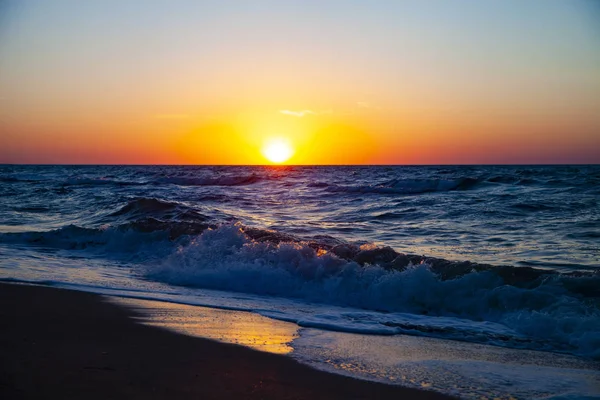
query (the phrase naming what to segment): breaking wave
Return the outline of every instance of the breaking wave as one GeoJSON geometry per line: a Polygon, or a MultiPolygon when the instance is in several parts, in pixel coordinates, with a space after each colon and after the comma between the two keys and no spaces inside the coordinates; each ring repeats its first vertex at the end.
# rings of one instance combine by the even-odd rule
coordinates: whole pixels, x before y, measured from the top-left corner
{"type": "MultiPolygon", "coordinates": [[[[498,268],[468,263],[455,263],[443,260],[427,259],[395,253],[392,249],[366,246],[358,247],[355,254],[341,251],[351,246],[320,248],[313,243],[297,241],[253,239],[237,224],[207,230],[184,245],[178,246],[174,252],[160,262],[143,269],[148,278],[171,284],[275,296],[298,298],[315,302],[387,312],[400,312],[432,316],[446,316],[501,323],[535,343],[550,343],[553,349],[572,352],[596,358],[600,357],[600,312],[598,301],[599,274],[565,274],[549,273],[531,268],[498,268]]],[[[398,332],[404,332],[410,328],[398,326],[398,332]]]]}

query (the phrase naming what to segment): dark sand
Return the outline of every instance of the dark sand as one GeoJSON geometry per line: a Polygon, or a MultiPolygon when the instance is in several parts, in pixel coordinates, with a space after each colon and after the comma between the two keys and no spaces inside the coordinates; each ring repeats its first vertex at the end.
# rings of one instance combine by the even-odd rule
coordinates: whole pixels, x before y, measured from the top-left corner
{"type": "Polygon", "coordinates": [[[259,352],[242,347],[181,335],[164,330],[135,323],[131,318],[134,312],[106,302],[100,295],[42,287],[0,284],[0,399],[40,398],[115,399],[222,399],[226,398],[257,399],[449,399],[436,393],[363,381],[319,371],[300,364],[288,357],[259,352]]]}

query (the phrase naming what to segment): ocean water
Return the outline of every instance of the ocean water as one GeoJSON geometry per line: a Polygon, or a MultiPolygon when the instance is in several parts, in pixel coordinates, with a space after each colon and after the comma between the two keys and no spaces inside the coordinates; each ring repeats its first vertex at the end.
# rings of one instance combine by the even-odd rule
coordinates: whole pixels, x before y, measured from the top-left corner
{"type": "MultiPolygon", "coordinates": [[[[600,166],[383,166],[305,167],[77,166],[0,166],[0,280],[38,283],[118,295],[255,313],[269,318],[297,324],[300,328],[293,355],[307,363],[318,364],[320,355],[335,353],[337,367],[351,360],[368,366],[359,371],[346,368],[343,373],[397,383],[403,369],[392,360],[377,364],[363,344],[385,340],[390,349],[405,346],[408,339],[439,340],[459,346],[494,346],[520,355],[540,351],[584,361],[573,370],[573,362],[557,362],[570,378],[597,367],[600,355],[600,166]],[[354,355],[350,343],[363,343],[354,355]],[[363,371],[379,371],[372,377],[363,371]]],[[[588,398],[600,395],[600,376],[585,372],[586,385],[570,384],[555,390],[539,390],[548,398],[588,398]]],[[[498,395],[499,382],[513,382],[495,360],[495,372],[486,374],[489,386],[499,398],[519,392],[513,387],[498,395]]],[[[472,375],[481,370],[481,359],[460,365],[472,375]]],[[[434,389],[469,397],[463,389],[443,386],[434,389]]]]}

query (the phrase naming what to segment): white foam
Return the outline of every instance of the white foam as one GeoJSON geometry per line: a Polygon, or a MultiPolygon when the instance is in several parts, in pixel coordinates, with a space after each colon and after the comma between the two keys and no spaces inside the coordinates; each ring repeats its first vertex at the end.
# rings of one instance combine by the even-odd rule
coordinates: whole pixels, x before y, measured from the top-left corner
{"type": "Polygon", "coordinates": [[[398,335],[394,336],[370,336],[305,329],[293,343],[295,358],[317,368],[364,379],[434,390],[467,399],[495,398],[499,399],[600,398],[600,374],[597,363],[583,361],[575,357],[534,351],[508,349],[484,345],[469,344],[439,339],[398,335]]]}
{"type": "Polygon", "coordinates": [[[227,225],[214,230],[207,230],[188,244],[180,247],[165,260],[143,271],[149,278],[172,284],[263,295],[294,298],[332,305],[359,308],[378,312],[372,324],[360,318],[351,319],[340,316],[333,318],[314,317],[297,320],[299,324],[337,330],[388,334],[393,332],[415,334],[491,343],[507,346],[573,352],[593,357],[600,357],[600,316],[597,308],[587,305],[578,298],[571,295],[556,281],[550,280],[532,290],[504,284],[499,276],[491,272],[473,272],[451,280],[442,280],[425,265],[413,266],[401,271],[369,265],[363,266],[340,259],[330,254],[318,255],[310,246],[299,243],[270,243],[253,241],[236,225],[227,225]],[[390,313],[404,313],[402,317],[392,318],[390,313]]]}

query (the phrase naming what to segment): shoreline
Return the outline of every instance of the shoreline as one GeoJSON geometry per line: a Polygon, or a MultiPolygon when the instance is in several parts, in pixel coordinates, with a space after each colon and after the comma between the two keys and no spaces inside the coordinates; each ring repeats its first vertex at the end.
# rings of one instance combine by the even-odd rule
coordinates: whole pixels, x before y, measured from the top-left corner
{"type": "Polygon", "coordinates": [[[355,379],[314,369],[285,356],[256,351],[245,347],[180,334],[135,322],[136,312],[107,301],[101,295],[56,288],[0,283],[0,340],[4,347],[0,367],[0,398],[113,398],[176,399],[197,398],[217,399],[232,398],[259,399],[359,399],[378,398],[443,400],[453,398],[440,393],[355,379]]]}

